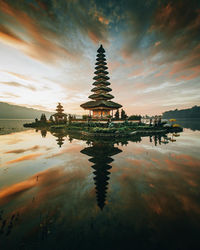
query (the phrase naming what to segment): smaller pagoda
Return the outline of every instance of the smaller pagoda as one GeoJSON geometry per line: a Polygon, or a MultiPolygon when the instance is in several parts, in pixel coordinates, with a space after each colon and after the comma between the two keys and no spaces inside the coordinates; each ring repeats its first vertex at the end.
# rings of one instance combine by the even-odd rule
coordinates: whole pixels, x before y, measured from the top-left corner
{"type": "Polygon", "coordinates": [[[56,123],[66,123],[67,119],[67,116],[64,112],[63,114],[64,110],[64,109],[62,105],[60,104],[62,103],[58,103],[56,110],[56,113],[52,115],[53,116],[49,119],[52,120],[56,123]]]}
{"type": "Polygon", "coordinates": [[[94,72],[96,76],[93,79],[96,81],[92,84],[95,86],[91,91],[94,93],[89,96],[89,98],[93,101],[89,101],[80,105],[83,109],[90,110],[90,116],[92,111],[92,117],[95,118],[107,118],[111,115],[110,111],[112,111],[112,116],[113,114],[113,110],[116,110],[122,107],[122,105],[112,101],[110,100],[114,98],[114,96],[110,94],[112,90],[109,86],[110,84],[107,70],[108,69],[105,56],[105,51],[102,45],[101,45],[97,51],[97,56],[96,63],[95,72],[94,72]]]}

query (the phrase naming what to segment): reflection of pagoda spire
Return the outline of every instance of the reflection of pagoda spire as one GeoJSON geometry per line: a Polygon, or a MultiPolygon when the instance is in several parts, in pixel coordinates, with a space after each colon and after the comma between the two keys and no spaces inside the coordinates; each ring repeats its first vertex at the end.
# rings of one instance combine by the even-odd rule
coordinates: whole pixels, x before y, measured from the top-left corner
{"type": "Polygon", "coordinates": [[[93,172],[95,176],[94,178],[96,189],[96,193],[97,203],[101,210],[104,208],[106,200],[106,195],[108,187],[108,183],[110,172],[107,170],[111,169],[111,166],[109,165],[113,160],[110,156],[116,155],[122,151],[116,147],[111,143],[105,142],[93,142],[91,147],[87,147],[80,152],[89,156],[93,156],[88,160],[93,163],[95,164],[91,167],[96,171],[93,172]]]}
{"type": "Polygon", "coordinates": [[[56,140],[58,145],[59,145],[60,148],[63,144],[65,139],[63,137],[58,137],[56,140]]]}
{"type": "Polygon", "coordinates": [[[46,129],[41,129],[41,133],[42,137],[46,137],[47,131],[46,129]]]}
{"type": "Polygon", "coordinates": [[[111,174],[110,173],[108,170],[112,167],[108,165],[94,165],[93,168],[96,169],[93,173],[95,174],[94,180],[95,182],[96,189],[96,193],[97,203],[101,210],[104,208],[106,199],[106,195],[108,187],[107,188],[109,177],[107,176],[111,174]]]}

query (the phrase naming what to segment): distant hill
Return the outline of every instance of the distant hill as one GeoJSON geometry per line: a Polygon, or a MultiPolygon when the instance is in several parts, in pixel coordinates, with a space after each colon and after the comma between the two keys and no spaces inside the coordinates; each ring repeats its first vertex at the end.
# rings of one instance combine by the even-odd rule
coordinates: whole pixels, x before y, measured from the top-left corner
{"type": "Polygon", "coordinates": [[[41,110],[37,110],[37,109],[22,107],[22,106],[7,104],[9,103],[0,102],[0,119],[29,119],[40,118],[41,114],[44,113],[46,114],[47,118],[49,118],[49,116],[53,114],[53,112],[49,112],[41,110]]]}
{"type": "Polygon", "coordinates": [[[163,118],[169,118],[167,119],[174,118],[200,118],[200,106],[194,106],[194,107],[186,109],[178,110],[178,109],[167,111],[163,113],[163,118]]]}

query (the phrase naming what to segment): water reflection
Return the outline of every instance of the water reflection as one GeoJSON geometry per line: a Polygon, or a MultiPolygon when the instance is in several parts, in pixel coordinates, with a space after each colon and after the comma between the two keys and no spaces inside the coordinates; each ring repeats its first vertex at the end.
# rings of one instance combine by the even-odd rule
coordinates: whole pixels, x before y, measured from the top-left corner
{"type": "Polygon", "coordinates": [[[115,147],[113,143],[107,142],[92,142],[92,146],[85,148],[80,152],[83,154],[93,157],[88,160],[93,163],[95,164],[91,167],[96,171],[93,172],[95,176],[94,178],[93,178],[95,182],[96,194],[97,203],[101,211],[104,207],[106,202],[106,195],[108,187],[108,182],[110,178],[109,176],[110,174],[109,169],[113,168],[109,165],[113,160],[111,157],[123,151],[116,147],[115,147]]]}
{"type": "MultiPolygon", "coordinates": [[[[128,146],[128,140],[125,138],[104,140],[104,141],[100,140],[88,139],[85,138],[86,143],[88,146],[80,151],[81,153],[91,157],[89,161],[95,164],[91,166],[94,170],[93,175],[94,173],[94,181],[96,192],[96,198],[98,207],[102,210],[107,203],[106,199],[110,176],[109,170],[113,167],[110,165],[113,161],[112,156],[117,155],[123,151],[116,146],[122,145],[121,146],[128,146]]],[[[65,137],[68,137],[69,142],[72,142],[74,138],[76,139],[80,139],[80,135],[76,134],[68,134],[63,130],[59,130],[55,132],[51,132],[52,135],[56,137],[57,143],[61,148],[65,141],[65,137]]],[[[169,135],[162,135],[153,135],[149,136],[149,141],[155,145],[155,146],[169,143],[169,141],[174,142],[173,134],[169,135]]],[[[142,141],[141,136],[136,136],[128,139],[132,142],[139,143],[142,141]]],[[[40,134],[46,134],[44,131],[40,134]]]]}
{"type": "Polygon", "coordinates": [[[187,128],[193,131],[200,131],[200,119],[196,119],[192,118],[194,119],[190,118],[192,119],[177,119],[177,121],[175,121],[183,127],[183,128],[187,128]]]}
{"type": "MultiPolygon", "coordinates": [[[[98,207],[102,210],[107,202],[106,199],[109,182],[110,176],[109,178],[110,173],[109,170],[113,167],[110,165],[113,161],[112,156],[117,155],[123,151],[114,145],[128,146],[128,142],[127,138],[117,138],[109,139],[102,141],[102,139],[98,140],[90,139],[86,138],[82,138],[80,134],[74,133],[76,134],[67,133],[64,129],[60,129],[56,131],[49,131],[56,138],[57,144],[60,149],[64,143],[67,137],[70,144],[74,139],[85,140],[88,146],[80,151],[81,153],[91,157],[89,161],[93,163],[92,167],[94,170],[93,175],[94,173],[94,181],[96,192],[96,198],[98,207]]],[[[155,146],[169,143],[169,141],[173,142],[177,141],[173,138],[175,134],[168,135],[163,135],[157,134],[159,135],[153,135],[149,136],[149,141],[155,145],[155,146]]],[[[139,135],[129,138],[129,141],[137,143],[142,141],[141,135],[140,137],[139,135]]],[[[42,137],[46,137],[47,131],[48,130],[42,129],[41,134],[42,137]]]]}
{"type": "Polygon", "coordinates": [[[0,243],[5,245],[3,249],[122,249],[127,245],[135,249],[185,249],[198,249],[197,244],[199,235],[200,213],[199,189],[200,185],[199,146],[199,132],[184,131],[179,137],[173,133],[163,136],[155,135],[143,137],[136,137],[111,140],[97,141],[60,130],[55,132],[39,131],[37,134],[33,131],[20,133],[13,135],[2,136],[1,144],[5,165],[9,167],[5,172],[2,168],[0,183],[0,243]],[[20,138],[21,141],[11,145],[10,142],[20,138]],[[41,139],[43,135],[47,136],[41,139]]]}

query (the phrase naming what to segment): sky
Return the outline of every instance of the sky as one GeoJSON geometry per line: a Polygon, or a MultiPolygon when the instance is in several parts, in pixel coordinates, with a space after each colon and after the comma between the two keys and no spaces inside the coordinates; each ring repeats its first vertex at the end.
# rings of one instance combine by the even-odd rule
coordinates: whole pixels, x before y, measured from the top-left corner
{"type": "Polygon", "coordinates": [[[62,102],[66,113],[84,114],[88,113],[79,106],[88,100],[92,87],[97,50],[101,43],[105,47],[112,93],[115,97],[113,101],[122,104],[128,115],[136,114],[149,115],[159,114],[168,110],[187,108],[196,105],[200,105],[200,0],[194,0],[58,0],[0,0],[0,101],[23,106],[50,111],[55,110],[57,103],[62,102]]]}

